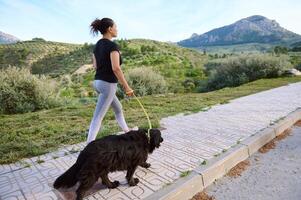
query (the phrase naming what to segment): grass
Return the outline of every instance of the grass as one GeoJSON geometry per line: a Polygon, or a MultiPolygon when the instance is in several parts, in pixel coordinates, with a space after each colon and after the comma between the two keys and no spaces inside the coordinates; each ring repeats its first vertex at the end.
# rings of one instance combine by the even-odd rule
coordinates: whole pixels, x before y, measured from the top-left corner
{"type": "Polygon", "coordinates": [[[221,155],[221,153],[218,153],[213,156],[216,157],[217,157],[221,155]]]}
{"type": "Polygon", "coordinates": [[[202,165],[206,165],[207,163],[207,161],[205,160],[200,164],[202,165]]]}
{"type": "MultiPolygon", "coordinates": [[[[5,164],[15,162],[23,158],[36,156],[56,150],[63,144],[75,144],[86,140],[86,133],[93,115],[95,107],[95,99],[84,104],[77,102],[64,107],[30,113],[10,115],[0,115],[0,164],[5,164]]],[[[286,78],[268,79],[262,79],[233,88],[224,88],[219,90],[206,93],[170,94],[160,95],[146,96],[140,99],[150,117],[153,127],[159,127],[159,119],[180,113],[197,112],[216,104],[229,101],[229,100],[288,84],[291,83],[301,81],[301,77],[284,77],[286,78]]],[[[130,127],[138,126],[147,128],[148,124],[147,120],[139,105],[133,98],[128,101],[122,100],[123,107],[125,116],[129,126],[130,127]]],[[[120,131],[112,111],[110,108],[103,121],[102,128],[97,137],[98,138],[120,131]]]]}
{"type": "Polygon", "coordinates": [[[80,151],[76,149],[72,149],[68,152],[71,154],[79,152],[80,151]]]}
{"type": "Polygon", "coordinates": [[[185,171],[180,174],[180,177],[184,177],[188,176],[191,172],[190,170],[186,171],[185,171]]]}
{"type": "Polygon", "coordinates": [[[163,188],[167,187],[173,184],[171,183],[167,183],[163,185],[163,188]]]}
{"type": "Polygon", "coordinates": [[[24,166],[24,168],[30,167],[31,165],[25,161],[19,161],[20,164],[24,166]]]}
{"type": "Polygon", "coordinates": [[[45,161],[39,158],[38,159],[36,162],[40,164],[40,163],[44,163],[45,161]]]}

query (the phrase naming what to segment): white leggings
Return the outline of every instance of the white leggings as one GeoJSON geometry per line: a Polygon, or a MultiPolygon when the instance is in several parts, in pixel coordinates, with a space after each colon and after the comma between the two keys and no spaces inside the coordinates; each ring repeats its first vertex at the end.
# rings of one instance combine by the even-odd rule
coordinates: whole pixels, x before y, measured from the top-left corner
{"type": "Polygon", "coordinates": [[[129,131],[129,129],[125,121],[122,109],[122,106],[116,95],[117,85],[117,83],[112,83],[101,80],[94,80],[93,85],[94,88],[99,94],[97,103],[90,126],[87,140],[87,144],[95,139],[99,130],[100,130],[101,124],[104,117],[110,106],[112,106],[115,116],[116,119],[118,124],[122,129],[125,132],[129,131]]]}

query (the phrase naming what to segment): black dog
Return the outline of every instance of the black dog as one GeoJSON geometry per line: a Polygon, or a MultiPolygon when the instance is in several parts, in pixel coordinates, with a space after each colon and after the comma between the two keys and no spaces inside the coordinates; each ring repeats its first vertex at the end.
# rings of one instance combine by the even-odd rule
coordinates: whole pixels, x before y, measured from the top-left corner
{"type": "Polygon", "coordinates": [[[126,178],[130,186],[134,186],[138,184],[139,180],[138,178],[133,178],[133,175],[138,165],[146,168],[150,167],[150,164],[146,162],[149,153],[153,152],[155,148],[159,148],[160,144],[163,140],[160,130],[156,129],[150,129],[150,138],[148,141],[147,130],[143,129],[140,129],[136,131],[131,131],[125,134],[119,135],[110,135],[90,142],[80,153],[75,164],[59,177],[55,181],[53,186],[57,189],[61,187],[66,187],[68,188],[74,186],[79,181],[80,183],[78,189],[76,190],[77,200],[82,199],[86,191],[92,187],[99,177],[101,177],[103,183],[109,188],[115,188],[119,186],[119,182],[117,181],[111,182],[108,177],[108,173],[121,170],[127,170],[126,178]]]}

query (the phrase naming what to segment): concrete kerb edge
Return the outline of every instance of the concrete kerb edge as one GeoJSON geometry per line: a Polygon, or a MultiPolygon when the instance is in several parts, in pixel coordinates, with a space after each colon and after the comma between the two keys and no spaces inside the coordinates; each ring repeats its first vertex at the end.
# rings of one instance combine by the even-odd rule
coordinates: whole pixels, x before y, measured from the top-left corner
{"type": "Polygon", "coordinates": [[[269,142],[284,131],[294,125],[297,121],[301,119],[301,107],[292,112],[282,119],[278,121],[273,125],[266,128],[258,132],[252,136],[244,140],[239,144],[229,149],[224,153],[217,157],[210,159],[206,165],[202,165],[196,168],[187,176],[183,178],[180,178],[170,185],[163,188],[146,198],[146,200],[178,200],[189,199],[202,190],[211,184],[217,179],[222,177],[232,168],[242,161],[246,159],[256,152],[263,146],[269,142]]]}
{"type": "Polygon", "coordinates": [[[249,157],[248,150],[247,146],[246,146],[242,144],[239,144],[229,149],[225,152],[219,156],[213,158],[208,161],[208,164],[200,166],[194,169],[194,171],[201,175],[203,178],[203,187],[205,188],[211,184],[217,179],[218,179],[222,177],[232,168],[238,163],[244,160],[249,157]]]}
{"type": "Polygon", "coordinates": [[[270,127],[275,129],[275,133],[277,137],[279,135],[289,128],[294,124],[300,119],[301,119],[301,108],[299,108],[294,111],[290,113],[285,117],[277,122],[277,123],[270,127]]]}
{"type": "Polygon", "coordinates": [[[145,198],[145,200],[167,200],[182,199],[180,200],[186,199],[193,196],[196,192],[196,191],[203,190],[203,180],[202,176],[194,171],[190,171],[192,172],[187,176],[177,179],[176,181],[169,185],[161,189],[148,197],[145,198]]]}

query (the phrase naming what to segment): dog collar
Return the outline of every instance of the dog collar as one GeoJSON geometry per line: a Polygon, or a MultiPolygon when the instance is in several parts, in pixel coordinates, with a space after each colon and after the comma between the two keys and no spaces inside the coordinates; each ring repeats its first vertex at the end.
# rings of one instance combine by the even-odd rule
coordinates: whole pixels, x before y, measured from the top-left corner
{"type": "Polygon", "coordinates": [[[147,134],[148,144],[150,141],[150,129],[147,130],[147,134]]]}

